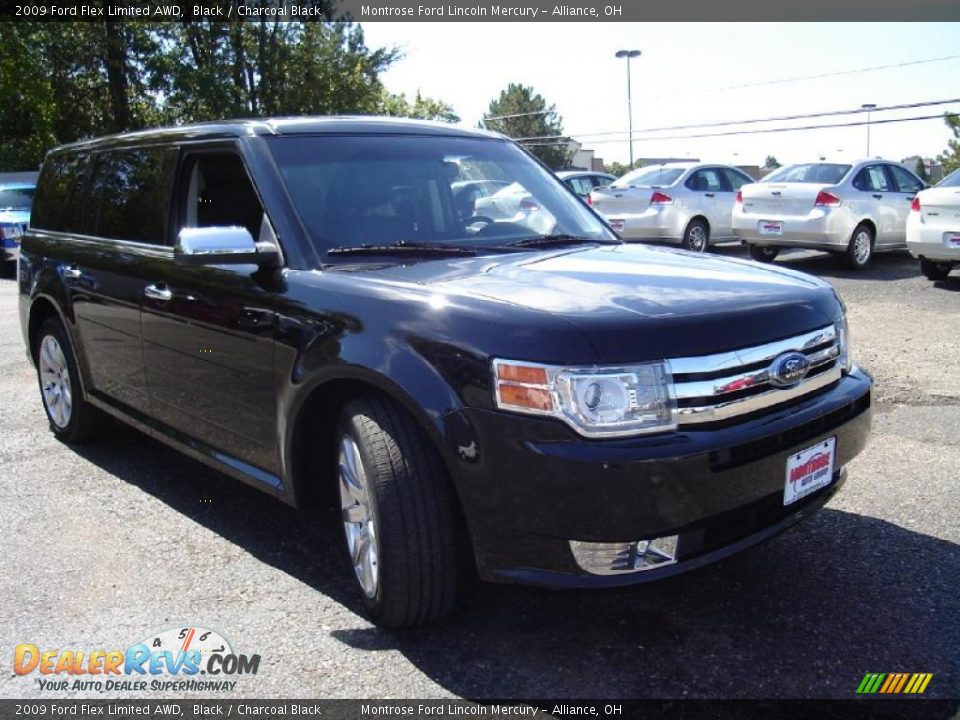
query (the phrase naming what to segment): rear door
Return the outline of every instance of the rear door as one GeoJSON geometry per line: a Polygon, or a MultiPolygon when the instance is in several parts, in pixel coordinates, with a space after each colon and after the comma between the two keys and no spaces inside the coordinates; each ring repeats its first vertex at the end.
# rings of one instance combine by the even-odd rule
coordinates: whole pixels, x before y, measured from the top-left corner
{"type": "Polygon", "coordinates": [[[875,163],[862,167],[852,181],[854,192],[854,212],[859,215],[868,217],[875,223],[877,230],[875,245],[879,247],[888,246],[898,242],[897,230],[900,222],[896,207],[898,197],[891,174],[887,171],[885,163],[875,163]]]}
{"type": "Polygon", "coordinates": [[[890,201],[897,216],[895,229],[893,233],[892,242],[897,245],[906,244],[906,223],[912,201],[918,192],[924,188],[924,183],[918,178],[903,167],[893,164],[888,164],[887,169],[891,174],[897,191],[890,194],[890,201]]]}
{"type": "Polygon", "coordinates": [[[58,271],[69,293],[80,339],[79,348],[88,371],[87,388],[92,395],[134,414],[148,414],[150,407],[142,356],[139,304],[151,267],[170,254],[164,244],[169,206],[169,188],[176,157],[173,151],[160,147],[118,149],[96,152],[87,157],[78,186],[84,189],[82,198],[74,197],[80,204],[80,232],[71,237],[68,252],[61,254],[58,271]]]}
{"type": "Polygon", "coordinates": [[[732,236],[732,222],[731,211],[734,195],[720,167],[709,167],[695,170],[688,178],[684,186],[691,192],[688,193],[690,214],[701,214],[707,217],[710,227],[711,239],[732,236]]]}
{"type": "MultiPolygon", "coordinates": [[[[142,299],[142,324],[144,359],[154,415],[162,422],[205,446],[200,449],[259,478],[266,484],[277,488],[276,471],[278,464],[274,374],[275,290],[280,279],[278,273],[261,273],[255,265],[185,266],[176,263],[171,255],[151,265],[142,299]]],[[[183,227],[245,226],[257,240],[264,223],[264,210],[240,156],[232,145],[186,150],[181,158],[174,192],[170,242],[183,227]]]]}

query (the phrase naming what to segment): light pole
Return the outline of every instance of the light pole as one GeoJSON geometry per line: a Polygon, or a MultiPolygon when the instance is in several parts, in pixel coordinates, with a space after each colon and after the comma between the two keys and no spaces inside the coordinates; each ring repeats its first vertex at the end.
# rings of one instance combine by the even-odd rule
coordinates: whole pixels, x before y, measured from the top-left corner
{"type": "Polygon", "coordinates": [[[631,86],[630,59],[641,55],[641,51],[637,50],[620,50],[615,53],[616,58],[625,58],[627,65],[627,89],[628,111],[629,143],[629,154],[630,166],[632,170],[634,161],[633,148],[632,125],[632,97],[631,86]]]}
{"type": "Polygon", "coordinates": [[[870,156],[870,134],[871,114],[871,110],[876,108],[878,105],[871,103],[861,104],[861,108],[867,111],[867,127],[866,132],[867,146],[866,155],[868,159],[870,156]]]}

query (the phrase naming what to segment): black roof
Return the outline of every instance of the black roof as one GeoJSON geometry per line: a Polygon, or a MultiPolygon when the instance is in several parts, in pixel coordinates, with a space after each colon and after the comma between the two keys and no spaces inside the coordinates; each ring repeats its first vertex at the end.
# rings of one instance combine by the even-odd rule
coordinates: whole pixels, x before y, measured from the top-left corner
{"type": "Polygon", "coordinates": [[[174,140],[201,140],[251,136],[275,136],[305,134],[372,134],[423,135],[496,139],[506,139],[501,134],[479,129],[474,129],[448,123],[377,116],[316,116],[288,117],[218,121],[160,128],[117,134],[71,143],[54,148],[51,152],[63,150],[149,144],[174,140]]]}

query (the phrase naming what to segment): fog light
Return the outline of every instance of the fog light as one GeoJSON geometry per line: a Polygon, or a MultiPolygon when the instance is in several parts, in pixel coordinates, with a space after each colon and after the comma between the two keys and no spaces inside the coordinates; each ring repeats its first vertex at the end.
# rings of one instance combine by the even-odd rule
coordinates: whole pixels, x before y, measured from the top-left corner
{"type": "Polygon", "coordinates": [[[589,573],[599,575],[609,575],[644,571],[676,562],[677,534],[648,540],[613,543],[598,543],[571,540],[570,546],[575,560],[581,569],[589,573]]]}

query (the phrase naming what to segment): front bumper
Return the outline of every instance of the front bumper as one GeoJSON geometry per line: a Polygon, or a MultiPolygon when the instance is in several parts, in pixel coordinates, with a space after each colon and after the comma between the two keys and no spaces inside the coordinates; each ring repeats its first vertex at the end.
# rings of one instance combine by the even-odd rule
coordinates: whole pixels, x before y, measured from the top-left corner
{"type": "Polygon", "coordinates": [[[711,562],[778,533],[827,501],[843,481],[842,469],[864,448],[870,425],[870,377],[857,369],[825,391],[760,416],[719,427],[682,430],[663,435],[599,441],[581,438],[559,422],[491,411],[468,410],[456,421],[471,429],[474,439],[469,459],[461,452],[453,474],[469,526],[479,571],[485,579],[563,587],[599,587],[632,584],[670,575],[711,562]],[[576,565],[569,541],[624,542],[677,534],[677,563],[639,572],[616,575],[591,575],[576,565]],[[829,437],[836,437],[835,475],[830,484],[795,504],[782,506],[786,457],[829,437]]]}

